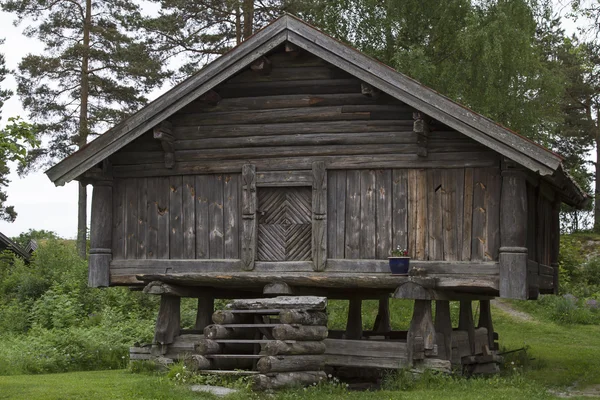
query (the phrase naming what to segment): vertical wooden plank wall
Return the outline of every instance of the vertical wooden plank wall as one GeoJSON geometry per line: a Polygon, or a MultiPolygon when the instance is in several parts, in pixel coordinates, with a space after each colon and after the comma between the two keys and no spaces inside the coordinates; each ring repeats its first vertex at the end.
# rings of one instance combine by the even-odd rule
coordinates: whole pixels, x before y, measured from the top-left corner
{"type": "Polygon", "coordinates": [[[329,189],[328,194],[328,257],[352,259],[386,259],[394,248],[408,249],[411,257],[418,260],[475,261],[488,261],[497,260],[500,243],[500,207],[501,176],[498,168],[457,168],[453,169],[396,169],[360,170],[328,170],[329,189]]]}
{"type": "Polygon", "coordinates": [[[116,179],[114,183],[112,230],[112,243],[113,259],[168,259],[221,258],[240,259],[241,191],[241,174],[215,174],[210,175],[116,179]]]}

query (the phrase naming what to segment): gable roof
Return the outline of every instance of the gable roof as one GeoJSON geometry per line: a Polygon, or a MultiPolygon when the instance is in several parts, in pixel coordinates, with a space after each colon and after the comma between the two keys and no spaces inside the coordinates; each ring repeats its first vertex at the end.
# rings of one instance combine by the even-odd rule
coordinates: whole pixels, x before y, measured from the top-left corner
{"type": "Polygon", "coordinates": [[[85,146],[45,172],[56,185],[62,185],[74,179],[175,113],[202,95],[242,70],[254,61],[285,42],[289,42],[322,59],[437,120],[532,171],[543,176],[559,176],[555,184],[562,183],[559,187],[570,192],[566,200],[574,205],[582,205],[588,197],[562,170],[561,157],[528,139],[459,104],[431,89],[327,35],[293,16],[285,14],[227,53],[214,61],[201,70],[85,146]]]}
{"type": "Polygon", "coordinates": [[[0,251],[8,250],[19,256],[25,260],[29,260],[30,253],[6,236],[0,232],[0,251]]]}

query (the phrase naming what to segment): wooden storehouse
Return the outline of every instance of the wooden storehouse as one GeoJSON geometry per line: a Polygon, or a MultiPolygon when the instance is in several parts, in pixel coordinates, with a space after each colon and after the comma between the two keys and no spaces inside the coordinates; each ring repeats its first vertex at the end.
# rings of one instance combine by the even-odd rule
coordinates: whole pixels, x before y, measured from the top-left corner
{"type": "Polygon", "coordinates": [[[119,285],[141,286],[160,281],[163,298],[156,334],[164,345],[179,334],[178,296],[199,297],[197,330],[210,323],[214,298],[247,298],[286,293],[351,300],[347,331],[338,337],[355,340],[379,334],[388,339],[404,341],[408,363],[422,358],[456,359],[454,339],[464,337],[468,350],[459,356],[481,354],[471,311],[472,300],[480,300],[479,326],[489,350],[495,347],[489,304],[491,298],[535,299],[540,294],[558,290],[559,211],[561,202],[581,208],[589,199],[563,169],[560,156],[464,107],[291,16],[285,15],[46,172],[57,186],[74,180],[93,185],[89,286],[98,287],[119,285]],[[416,299],[413,321],[408,332],[394,334],[389,325],[388,298],[416,299]],[[407,248],[412,259],[409,276],[391,276],[387,258],[396,247],[407,248]],[[370,331],[362,331],[360,303],[362,299],[380,299],[379,323],[370,331]],[[462,302],[459,328],[450,326],[449,301],[462,302]],[[432,299],[437,310],[432,321],[432,299]]]}

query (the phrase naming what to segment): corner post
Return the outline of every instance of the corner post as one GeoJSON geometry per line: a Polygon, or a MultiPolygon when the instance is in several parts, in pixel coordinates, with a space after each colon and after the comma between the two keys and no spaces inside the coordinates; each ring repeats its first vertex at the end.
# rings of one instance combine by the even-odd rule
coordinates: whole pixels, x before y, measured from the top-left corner
{"type": "Polygon", "coordinates": [[[313,268],[316,272],[325,270],[327,253],[327,173],[324,162],[313,162],[312,166],[313,176],[312,209],[312,252],[313,268]]]}
{"type": "Polygon", "coordinates": [[[110,284],[110,265],[112,258],[112,180],[106,178],[91,181],[93,188],[91,214],[90,243],[90,249],[88,263],[88,287],[108,287],[110,284]]]}
{"type": "Polygon", "coordinates": [[[554,294],[558,294],[559,284],[559,265],[558,261],[559,257],[560,237],[560,213],[561,201],[557,195],[552,205],[551,214],[551,235],[550,258],[550,265],[553,270],[553,290],[554,294]]]}
{"type": "Polygon", "coordinates": [[[502,168],[502,186],[500,210],[500,226],[501,246],[499,250],[500,288],[500,296],[505,298],[522,299],[527,299],[529,290],[527,271],[527,261],[528,257],[526,244],[527,234],[527,201],[526,178],[524,172],[513,168],[509,163],[502,168]]]}
{"type": "Polygon", "coordinates": [[[255,264],[257,244],[257,221],[256,217],[257,207],[256,169],[254,164],[244,164],[242,170],[242,244],[242,249],[241,256],[243,263],[243,269],[249,271],[253,270],[255,264]]]}

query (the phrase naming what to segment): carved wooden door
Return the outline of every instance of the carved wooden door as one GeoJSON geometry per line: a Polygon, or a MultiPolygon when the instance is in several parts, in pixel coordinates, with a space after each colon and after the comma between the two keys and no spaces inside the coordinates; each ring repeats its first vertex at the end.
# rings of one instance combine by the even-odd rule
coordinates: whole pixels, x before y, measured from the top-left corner
{"type": "Polygon", "coordinates": [[[258,189],[257,193],[258,201],[258,236],[257,257],[258,261],[298,261],[311,260],[312,210],[312,189],[308,187],[263,188],[258,189]]]}

